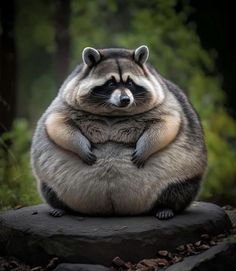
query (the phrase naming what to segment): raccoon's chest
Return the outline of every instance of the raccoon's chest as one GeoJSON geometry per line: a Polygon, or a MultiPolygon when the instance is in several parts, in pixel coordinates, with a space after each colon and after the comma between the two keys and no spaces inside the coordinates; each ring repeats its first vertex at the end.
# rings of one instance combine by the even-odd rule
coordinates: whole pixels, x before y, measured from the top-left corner
{"type": "Polygon", "coordinates": [[[76,121],[76,123],[81,131],[91,142],[95,144],[104,143],[110,141],[129,144],[135,144],[145,129],[145,123],[135,120],[130,120],[126,118],[120,118],[110,119],[105,117],[100,119],[80,119],[76,121]]]}

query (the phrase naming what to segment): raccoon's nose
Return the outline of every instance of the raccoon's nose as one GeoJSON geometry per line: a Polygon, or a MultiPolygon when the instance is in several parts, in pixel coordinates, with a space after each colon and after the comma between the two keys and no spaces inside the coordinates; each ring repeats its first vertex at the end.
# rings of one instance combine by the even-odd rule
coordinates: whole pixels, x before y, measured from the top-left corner
{"type": "Polygon", "coordinates": [[[120,106],[123,107],[127,106],[130,102],[130,97],[126,95],[121,95],[120,100],[120,106]]]}

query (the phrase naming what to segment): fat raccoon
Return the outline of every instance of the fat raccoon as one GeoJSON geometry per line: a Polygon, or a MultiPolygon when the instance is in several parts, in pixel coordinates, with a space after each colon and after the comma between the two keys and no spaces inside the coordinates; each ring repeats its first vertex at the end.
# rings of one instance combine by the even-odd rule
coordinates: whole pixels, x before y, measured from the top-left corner
{"type": "Polygon", "coordinates": [[[103,49],[99,50],[89,47],[84,49],[82,55],[83,62],[77,67],[63,84],[57,96],[39,120],[33,137],[31,153],[33,171],[38,183],[38,188],[44,200],[53,208],[51,214],[55,216],[61,216],[67,210],[89,215],[135,215],[153,212],[159,219],[168,219],[185,209],[195,198],[198,193],[207,162],[207,157],[202,128],[198,116],[182,90],[159,74],[151,65],[147,64],[149,53],[148,46],[141,46],[135,50],[121,49],[103,49]]]}

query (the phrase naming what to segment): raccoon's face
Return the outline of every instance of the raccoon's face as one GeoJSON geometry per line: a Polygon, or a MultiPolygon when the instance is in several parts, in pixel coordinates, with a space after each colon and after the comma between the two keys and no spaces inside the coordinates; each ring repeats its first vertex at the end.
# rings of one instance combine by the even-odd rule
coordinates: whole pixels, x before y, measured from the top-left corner
{"type": "Polygon", "coordinates": [[[141,113],[149,110],[161,103],[164,99],[164,93],[160,78],[157,73],[145,64],[148,58],[149,52],[147,46],[141,46],[135,50],[117,49],[108,49],[98,50],[88,47],[83,50],[82,59],[83,57],[83,65],[77,73],[66,84],[63,90],[62,94],[67,103],[75,108],[96,114],[107,115],[131,115],[141,113]]]}

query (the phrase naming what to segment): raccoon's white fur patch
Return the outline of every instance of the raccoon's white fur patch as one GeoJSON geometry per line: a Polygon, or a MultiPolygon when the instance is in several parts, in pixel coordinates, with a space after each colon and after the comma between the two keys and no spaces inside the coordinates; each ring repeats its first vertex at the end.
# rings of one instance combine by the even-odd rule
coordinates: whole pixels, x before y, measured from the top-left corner
{"type": "Polygon", "coordinates": [[[86,78],[75,88],[77,97],[84,96],[82,95],[87,95],[91,90],[92,88],[96,86],[100,86],[104,84],[107,81],[106,78],[86,78]]]}
{"type": "Polygon", "coordinates": [[[117,90],[114,91],[111,96],[109,100],[110,103],[115,105],[117,106],[119,105],[121,92],[118,88],[117,90]]]}

